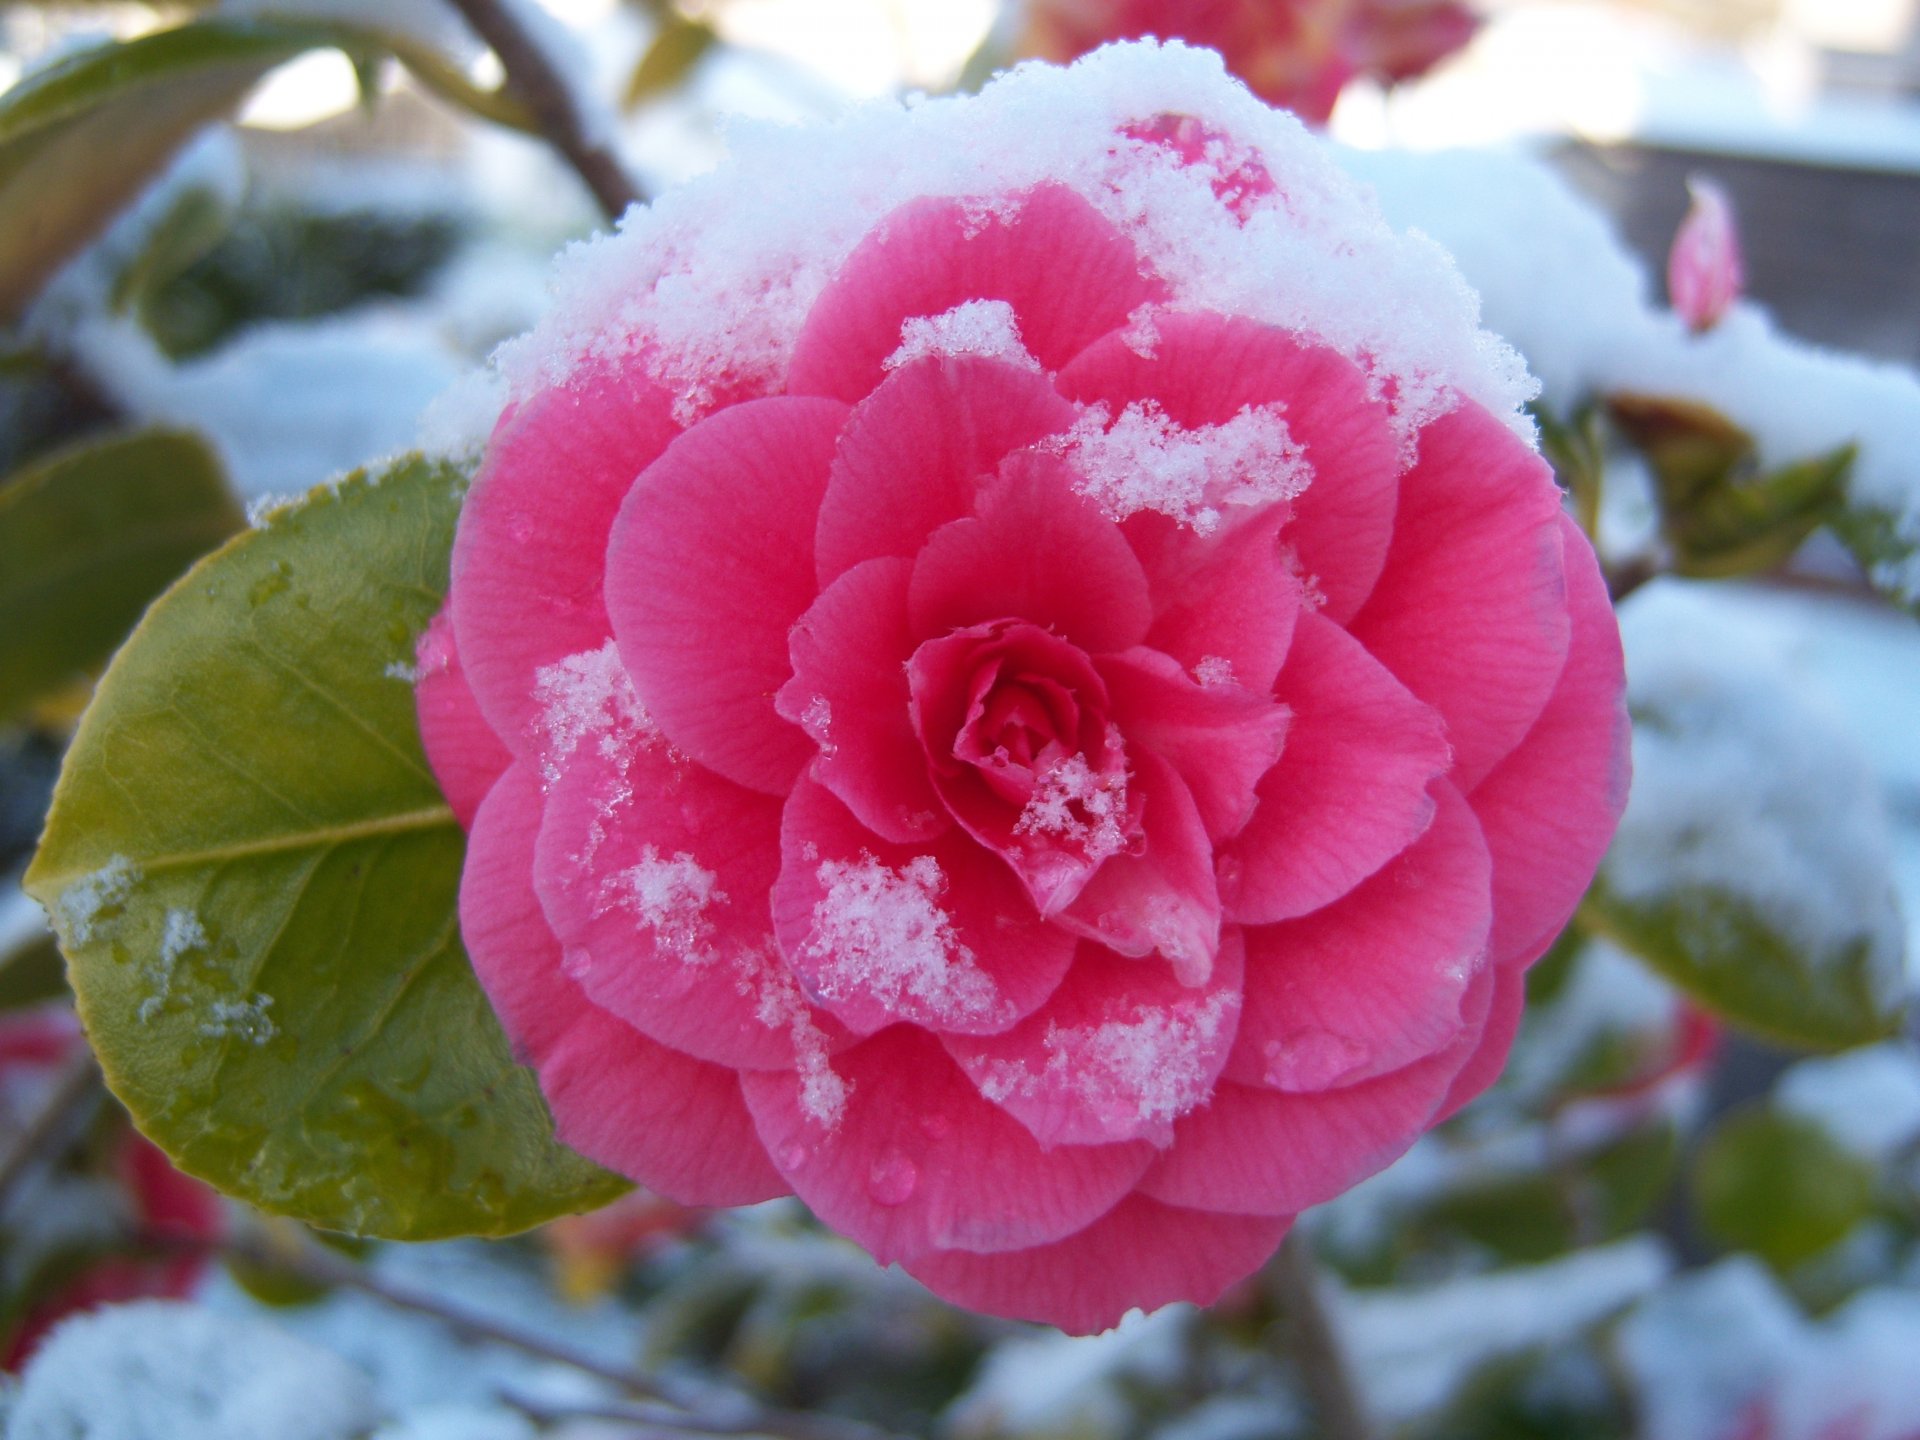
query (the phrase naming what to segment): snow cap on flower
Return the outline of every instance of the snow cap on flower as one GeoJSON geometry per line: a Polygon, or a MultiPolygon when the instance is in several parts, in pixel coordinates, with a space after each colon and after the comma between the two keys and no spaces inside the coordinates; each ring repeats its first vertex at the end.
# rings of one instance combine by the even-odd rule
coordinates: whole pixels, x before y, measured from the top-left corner
{"type": "Polygon", "coordinates": [[[1744,289],[1744,261],[1733,209],[1722,187],[1710,180],[1696,175],[1688,180],[1691,205],[1677,230],[1669,254],[1667,274],[1669,295],[1675,309],[1694,332],[1702,332],[1714,328],[1744,289]]]}
{"type": "Polygon", "coordinates": [[[1435,247],[1394,233],[1296,120],[1259,104],[1204,52],[1139,44],[1102,51],[1066,71],[1024,66],[975,98],[867,108],[828,128],[741,135],[735,159],[562,261],[553,314],[500,357],[509,396],[461,516],[447,611],[422,650],[419,714],[433,768],[470,830],[460,921],[476,970],[571,1145],[681,1203],[724,1206],[795,1192],[824,1221],[957,1303],[1091,1331],[1135,1307],[1213,1298],[1268,1256],[1296,1214],[1379,1169],[1497,1074],[1517,1021],[1523,969],[1550,943],[1589,880],[1625,797],[1625,728],[1618,638],[1595,562],[1530,441],[1528,377],[1435,247]]]}

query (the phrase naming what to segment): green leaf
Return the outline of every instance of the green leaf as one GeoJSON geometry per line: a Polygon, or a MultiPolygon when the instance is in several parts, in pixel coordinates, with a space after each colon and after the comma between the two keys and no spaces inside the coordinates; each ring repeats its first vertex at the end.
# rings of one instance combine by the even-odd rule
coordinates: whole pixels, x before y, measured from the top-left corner
{"type": "Polygon", "coordinates": [[[74,739],[27,887],[54,914],[84,1021],[111,1087],[180,1167],[267,1210],[331,1229],[403,1239],[507,1233],[614,1198],[626,1185],[558,1144],[534,1077],[517,1066],[461,947],[454,910],[465,840],[423,760],[405,664],[443,594],[463,478],[452,467],[415,458],[320,489],[202,562],[157,603],[108,671],[74,739]]]}
{"type": "Polygon", "coordinates": [[[1778,1269],[1788,1269],[1832,1246],[1869,1214],[1874,1204],[1875,1174],[1872,1165],[1839,1146],[1817,1123],[1758,1106],[1730,1114],[1701,1148],[1696,1160],[1692,1187],[1700,1219],[1708,1233],[1728,1248],[1753,1251],[1778,1269]]]}
{"type": "Polygon", "coordinates": [[[718,40],[716,32],[704,21],[688,19],[675,13],[663,20],[652,42],[631,74],[623,99],[624,107],[630,110],[673,89],[681,83],[718,40]]]}
{"type": "Polygon", "coordinates": [[[1916,617],[1920,617],[1920,576],[1916,575],[1915,555],[1920,554],[1920,537],[1913,534],[1913,520],[1880,507],[1850,503],[1831,521],[1831,528],[1850,551],[1875,589],[1916,617]]]}
{"type": "Polygon", "coordinates": [[[0,483],[0,722],[21,713],[34,698],[102,664],[132,628],[147,604],[192,563],[246,523],[208,446],[190,433],[148,430],[68,447],[0,483]]]}
{"type": "Polygon", "coordinates": [[[207,19],[82,51],[29,76],[0,97],[0,323],[15,319],[65,261],[106,226],[204,124],[229,114],[269,70],[310,50],[335,47],[360,63],[370,54],[393,54],[409,67],[426,88],[488,120],[526,130],[533,126],[524,108],[503,94],[477,87],[443,56],[411,39],[375,28],[302,20],[207,19]]]}

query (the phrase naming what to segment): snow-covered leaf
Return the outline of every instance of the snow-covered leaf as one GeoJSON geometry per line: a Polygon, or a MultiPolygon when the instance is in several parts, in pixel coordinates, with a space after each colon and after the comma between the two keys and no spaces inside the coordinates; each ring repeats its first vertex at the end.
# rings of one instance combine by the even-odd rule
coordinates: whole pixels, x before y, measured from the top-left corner
{"type": "Polygon", "coordinates": [[[1797,690],[1793,677],[1737,633],[1695,614],[1636,597],[1625,613],[1635,777],[1628,811],[1582,913],[1584,922],[1642,958],[1718,1015],[1789,1043],[1832,1050],[1883,1037],[1896,1029],[1905,1006],[1904,931],[1894,889],[1889,829],[1877,784],[1848,731],[1797,690]]]}
{"type": "Polygon", "coordinates": [[[192,434],[156,429],[73,445],[0,482],[0,721],[18,714],[36,697],[100,665],[131,629],[148,603],[187,566],[244,525],[244,516],[208,446],[192,434]]]}
{"type": "Polygon", "coordinates": [[[74,741],[27,887],[53,914],[88,1030],[110,1083],[142,1126],[183,1168],[267,1209],[332,1229],[402,1238],[508,1232],[613,1198],[624,1185],[559,1145],[532,1075],[516,1066],[461,947],[454,910],[464,839],[423,760],[408,679],[415,638],[440,603],[463,479],[454,469],[415,458],[320,490],[204,561],[157,603],[107,673],[74,741]]]}

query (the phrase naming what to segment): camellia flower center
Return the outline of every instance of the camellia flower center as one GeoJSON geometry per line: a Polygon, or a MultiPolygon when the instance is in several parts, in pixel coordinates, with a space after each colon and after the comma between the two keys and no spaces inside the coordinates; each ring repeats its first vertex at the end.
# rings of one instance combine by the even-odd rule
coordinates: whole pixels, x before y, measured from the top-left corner
{"type": "Polygon", "coordinates": [[[1107,688],[1089,656],[1051,631],[1024,622],[1005,620],[953,632],[922,645],[908,665],[914,717],[935,788],[959,824],[1014,868],[1043,915],[1070,904],[1105,859],[1142,848],[1141,800],[1130,788],[1125,741],[1109,720],[1107,688]]]}

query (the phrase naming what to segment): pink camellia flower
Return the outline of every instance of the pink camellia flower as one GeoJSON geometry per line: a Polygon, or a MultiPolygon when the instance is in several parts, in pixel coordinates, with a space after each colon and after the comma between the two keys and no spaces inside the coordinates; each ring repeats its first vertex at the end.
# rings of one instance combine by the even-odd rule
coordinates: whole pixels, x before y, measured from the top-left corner
{"type": "Polygon", "coordinates": [[[1134,1307],[1213,1298],[1269,1255],[1295,1215],[1379,1169],[1496,1075],[1518,1019],[1522,970],[1553,939],[1592,875],[1625,797],[1625,726],[1618,636],[1594,558],[1526,437],[1524,369],[1473,321],[1473,300],[1435,249],[1395,234],[1296,121],[1253,100],[1206,52],[1141,45],[1105,50],[1067,71],[1026,66],[976,98],[876,110],[828,130],[773,133],[562,265],[555,316],[501,358],[510,395],[461,516],[448,607],[422,644],[419,702],[428,755],[470,833],[460,919],[474,965],[572,1146],[682,1203],[721,1206],[795,1192],[820,1219],[960,1304],[1091,1331],[1134,1307]]]}
{"type": "Polygon", "coordinates": [[[1018,46],[1025,53],[1057,61],[1071,60],[1109,42],[1153,36],[1214,48],[1257,95],[1324,125],[1342,88],[1362,75],[1390,83],[1415,78],[1464,46],[1478,29],[1477,15],[1459,0],[1028,0],[1018,46]]]}
{"type": "Polygon", "coordinates": [[[1667,270],[1669,295],[1673,306],[1695,333],[1713,328],[1744,290],[1744,264],[1734,213],[1725,192],[1715,182],[1695,176],[1687,182],[1692,203],[1673,239],[1667,270]]]}

